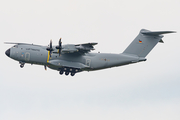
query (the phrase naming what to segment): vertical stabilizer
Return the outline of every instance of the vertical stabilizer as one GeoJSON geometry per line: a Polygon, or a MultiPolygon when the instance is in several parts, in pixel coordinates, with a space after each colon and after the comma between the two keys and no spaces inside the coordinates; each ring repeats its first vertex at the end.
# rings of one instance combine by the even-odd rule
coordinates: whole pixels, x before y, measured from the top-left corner
{"type": "Polygon", "coordinates": [[[132,42],[125,50],[123,53],[136,55],[140,57],[146,57],[148,54],[155,46],[158,42],[164,42],[162,41],[163,35],[161,34],[174,33],[174,31],[162,31],[152,32],[148,30],[142,29],[139,34],[132,42]]]}

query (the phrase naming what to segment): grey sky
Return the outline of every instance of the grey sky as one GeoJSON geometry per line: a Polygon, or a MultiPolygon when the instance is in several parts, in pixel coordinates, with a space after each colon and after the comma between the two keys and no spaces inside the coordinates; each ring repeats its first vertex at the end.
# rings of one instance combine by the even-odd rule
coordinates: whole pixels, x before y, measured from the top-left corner
{"type": "Polygon", "coordinates": [[[81,120],[97,120],[101,119],[106,120],[117,120],[121,119],[126,120],[180,120],[180,76],[179,72],[180,68],[180,19],[179,15],[180,11],[180,0],[153,0],[149,1],[139,0],[134,1],[130,0],[93,0],[89,1],[79,0],[75,1],[71,0],[62,1],[60,0],[56,1],[40,0],[22,1],[24,0],[8,0],[0,2],[0,33],[0,47],[1,56],[0,83],[0,120],[47,120],[52,119],[57,120],[61,119],[68,120],[74,119],[81,120]],[[48,45],[51,38],[55,46],[58,42],[58,40],[61,36],[63,44],[76,43],[98,42],[95,52],[121,53],[137,35],[142,28],[148,29],[153,31],[160,30],[170,30],[177,31],[177,33],[165,35],[163,39],[165,43],[156,46],[147,57],[147,61],[131,65],[92,72],[85,72],[77,74],[73,77],[69,76],[60,76],[57,71],[49,70],[45,71],[43,66],[32,65],[26,64],[23,69],[20,68],[18,62],[11,59],[5,55],[5,51],[13,45],[5,45],[4,42],[21,42],[48,45]]]}

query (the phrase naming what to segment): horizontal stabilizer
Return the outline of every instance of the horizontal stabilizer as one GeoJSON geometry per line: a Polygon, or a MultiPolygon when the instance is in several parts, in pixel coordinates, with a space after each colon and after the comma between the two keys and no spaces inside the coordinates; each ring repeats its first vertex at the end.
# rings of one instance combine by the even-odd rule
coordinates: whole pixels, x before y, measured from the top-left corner
{"type": "Polygon", "coordinates": [[[149,35],[156,36],[163,34],[173,33],[177,33],[174,31],[156,31],[152,32],[147,30],[142,29],[144,30],[141,30],[141,33],[145,35],[149,35]]]}

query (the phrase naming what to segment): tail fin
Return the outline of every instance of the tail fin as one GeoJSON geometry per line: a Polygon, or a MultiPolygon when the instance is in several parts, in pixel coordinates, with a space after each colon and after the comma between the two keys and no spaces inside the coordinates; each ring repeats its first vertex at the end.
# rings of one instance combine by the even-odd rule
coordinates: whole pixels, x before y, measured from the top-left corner
{"type": "Polygon", "coordinates": [[[174,33],[174,31],[162,31],[152,32],[148,30],[142,29],[139,34],[132,42],[125,50],[123,53],[129,54],[133,54],[138,56],[141,57],[146,57],[148,54],[154,47],[158,42],[162,42],[163,43],[162,39],[163,37],[164,36],[160,34],[174,33]]]}

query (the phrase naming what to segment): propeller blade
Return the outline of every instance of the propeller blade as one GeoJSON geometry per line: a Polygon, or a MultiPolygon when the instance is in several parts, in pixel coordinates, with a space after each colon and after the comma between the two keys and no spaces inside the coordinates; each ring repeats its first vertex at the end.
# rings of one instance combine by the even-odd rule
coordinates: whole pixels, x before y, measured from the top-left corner
{"type": "Polygon", "coordinates": [[[51,53],[49,53],[50,59],[51,57],[51,53]]]}
{"type": "Polygon", "coordinates": [[[52,49],[52,40],[50,40],[50,49],[52,49]]]}
{"type": "Polygon", "coordinates": [[[57,46],[57,49],[59,49],[59,57],[61,53],[62,46],[61,37],[59,40],[59,46],[57,46]]]}
{"type": "Polygon", "coordinates": [[[52,40],[50,40],[49,48],[48,46],[46,49],[46,50],[51,51],[53,51],[52,44],[52,40]]]}
{"type": "Polygon", "coordinates": [[[61,50],[59,50],[59,57],[61,53],[61,50]]]}
{"type": "Polygon", "coordinates": [[[61,39],[60,37],[59,43],[59,47],[61,47],[62,41],[61,43],[61,39]]]}
{"type": "Polygon", "coordinates": [[[46,48],[47,51],[49,51],[49,55],[51,59],[52,50],[53,52],[52,44],[52,40],[50,40],[50,44],[49,47],[46,48]]]}
{"type": "Polygon", "coordinates": [[[44,67],[46,71],[47,69],[46,65],[45,64],[44,67]]]}
{"type": "Polygon", "coordinates": [[[61,37],[59,40],[58,46],[56,46],[56,50],[57,49],[59,50],[57,52],[59,53],[59,57],[60,56],[62,48],[62,46],[61,37]]]}

